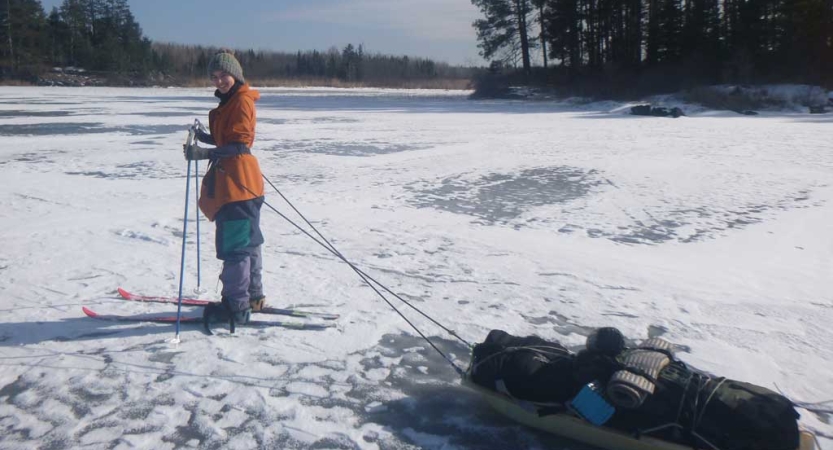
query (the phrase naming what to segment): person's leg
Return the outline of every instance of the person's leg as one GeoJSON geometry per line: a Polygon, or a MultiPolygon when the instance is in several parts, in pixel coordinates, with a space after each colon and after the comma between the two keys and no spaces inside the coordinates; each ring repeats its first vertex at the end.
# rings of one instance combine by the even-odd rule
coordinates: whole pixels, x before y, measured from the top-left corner
{"type": "Polygon", "coordinates": [[[248,290],[250,297],[254,299],[256,298],[263,297],[262,272],[262,255],[261,246],[258,246],[252,250],[249,258],[250,260],[250,281],[248,290]]]}
{"type": "Polygon", "coordinates": [[[265,296],[263,291],[262,278],[262,244],[264,241],[262,233],[260,229],[260,213],[263,199],[259,198],[249,202],[249,211],[251,215],[252,221],[250,256],[251,261],[250,270],[250,283],[249,287],[250,303],[253,311],[260,311],[265,305],[265,296]]]}
{"type": "Polygon", "coordinates": [[[220,278],[223,285],[222,292],[222,296],[233,312],[237,312],[250,309],[249,298],[249,289],[251,277],[251,258],[245,255],[244,257],[224,260],[223,267],[220,278]]]}
{"type": "Polygon", "coordinates": [[[261,273],[262,269],[260,246],[264,241],[259,226],[261,198],[247,201],[230,203],[223,206],[216,216],[216,240],[217,258],[223,260],[223,270],[220,277],[223,284],[222,294],[224,301],[233,313],[251,310],[250,298],[252,294],[258,294],[262,297],[261,273]]]}
{"type": "Polygon", "coordinates": [[[249,258],[250,262],[250,280],[248,290],[252,311],[260,311],[264,305],[265,297],[263,293],[262,276],[262,253],[261,246],[258,246],[252,250],[249,258]]]}
{"type": "Polygon", "coordinates": [[[223,261],[223,267],[220,277],[223,287],[222,292],[223,300],[233,313],[250,310],[249,299],[250,269],[251,265],[249,248],[251,239],[251,221],[240,204],[232,203],[223,206],[216,216],[216,242],[217,258],[223,261]]]}

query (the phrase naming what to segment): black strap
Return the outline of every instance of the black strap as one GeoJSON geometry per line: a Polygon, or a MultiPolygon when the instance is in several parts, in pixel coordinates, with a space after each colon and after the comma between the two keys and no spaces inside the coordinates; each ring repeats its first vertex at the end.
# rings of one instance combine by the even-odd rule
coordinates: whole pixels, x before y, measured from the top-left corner
{"type": "Polygon", "coordinates": [[[210,327],[211,319],[216,316],[222,317],[224,313],[229,321],[230,333],[235,333],[236,327],[236,322],[234,313],[233,313],[227,300],[223,299],[220,303],[215,303],[213,302],[206,305],[203,312],[203,323],[204,331],[209,335],[214,335],[210,327]]]}
{"type": "Polygon", "coordinates": [[[247,145],[241,142],[232,142],[219,146],[211,150],[212,155],[214,159],[219,159],[247,154],[251,154],[251,150],[249,149],[247,145]]]}
{"type": "Polygon", "coordinates": [[[215,309],[220,306],[213,302],[208,304],[204,307],[203,314],[203,323],[204,331],[209,335],[214,335],[210,328],[211,318],[215,313],[215,309]]]}
{"type": "Polygon", "coordinates": [[[235,315],[232,310],[231,306],[227,298],[223,298],[221,302],[223,306],[224,306],[229,318],[229,323],[230,333],[234,335],[236,327],[235,315]]]}

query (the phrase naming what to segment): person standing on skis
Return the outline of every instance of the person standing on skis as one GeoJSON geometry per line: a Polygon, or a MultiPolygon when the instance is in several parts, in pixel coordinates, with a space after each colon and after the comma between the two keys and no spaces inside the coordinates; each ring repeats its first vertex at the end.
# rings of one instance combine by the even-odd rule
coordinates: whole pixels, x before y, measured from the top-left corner
{"type": "Polygon", "coordinates": [[[220,99],[219,106],[209,112],[209,134],[198,129],[196,137],[199,142],[215,146],[211,148],[199,147],[196,142],[184,149],[186,160],[209,160],[208,170],[203,178],[199,200],[199,207],[209,220],[216,223],[215,241],[217,258],[224,262],[220,278],[222,282],[222,302],[209,304],[203,312],[207,321],[218,322],[247,323],[253,310],[258,311],[263,307],[265,299],[261,280],[263,235],[260,228],[260,210],[264,200],[264,183],[258,161],[251,151],[255,138],[256,116],[255,103],[261,95],[246,83],[241,65],[230,50],[222,50],[213,56],[208,65],[208,75],[216,90],[214,95],[220,99]]]}

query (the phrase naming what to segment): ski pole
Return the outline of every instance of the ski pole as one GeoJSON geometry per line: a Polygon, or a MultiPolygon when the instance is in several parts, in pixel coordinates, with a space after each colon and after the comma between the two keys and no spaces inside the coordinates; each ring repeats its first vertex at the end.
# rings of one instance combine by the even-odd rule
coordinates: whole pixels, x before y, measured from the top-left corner
{"type": "MultiPolygon", "coordinates": [[[[183,223],[183,230],[181,256],[180,278],[177,309],[176,324],[176,334],[173,343],[178,344],[180,340],[181,307],[182,305],[185,263],[185,255],[187,235],[187,227],[188,207],[190,187],[191,160],[188,160],[186,178],[185,203],[183,223]]],[[[195,134],[195,129],[191,126],[185,145],[185,151],[191,145],[195,134]]]]}
{"type": "MultiPolygon", "coordinates": [[[[197,266],[197,292],[199,293],[201,289],[201,265],[200,242],[200,214],[198,200],[195,204],[196,232],[197,266]]],[[[196,160],[194,161],[195,167],[194,177],[195,193],[195,199],[199,199],[199,164],[196,160]]]]}
{"type": "MultiPolygon", "coordinates": [[[[201,271],[200,232],[200,213],[198,200],[195,204],[196,228],[197,261],[197,292],[200,292],[201,288],[201,271]]],[[[195,172],[194,176],[195,184],[195,199],[199,199],[199,165],[198,160],[195,160],[195,172]]],[[[195,131],[195,137],[197,130],[205,130],[199,119],[195,119],[193,127],[195,131]]]]}

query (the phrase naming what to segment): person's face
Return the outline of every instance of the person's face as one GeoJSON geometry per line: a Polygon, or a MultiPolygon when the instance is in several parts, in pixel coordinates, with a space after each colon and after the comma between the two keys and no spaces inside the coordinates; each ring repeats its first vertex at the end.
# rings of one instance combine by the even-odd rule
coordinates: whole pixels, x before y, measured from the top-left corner
{"type": "Polygon", "coordinates": [[[210,77],[211,81],[221,94],[226,94],[233,86],[235,82],[233,76],[223,71],[213,71],[210,77]]]}

